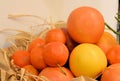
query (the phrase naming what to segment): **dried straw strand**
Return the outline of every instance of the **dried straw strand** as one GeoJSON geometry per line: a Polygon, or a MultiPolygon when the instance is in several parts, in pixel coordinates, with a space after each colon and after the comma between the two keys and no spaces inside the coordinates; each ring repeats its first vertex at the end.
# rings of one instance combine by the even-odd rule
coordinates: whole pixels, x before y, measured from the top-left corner
{"type": "MultiPolygon", "coordinates": [[[[34,26],[29,27],[31,28],[31,32],[28,32],[21,30],[8,28],[0,30],[0,34],[2,32],[12,31],[17,32],[17,34],[9,36],[7,39],[7,40],[11,45],[12,46],[5,48],[7,49],[2,49],[4,55],[4,59],[5,59],[7,64],[10,69],[11,73],[7,79],[9,79],[6,81],[30,81],[29,77],[28,79],[29,76],[33,77],[35,81],[40,81],[38,80],[45,81],[50,81],[47,77],[43,76],[39,76],[33,75],[29,73],[26,72],[24,68],[21,68],[15,65],[12,59],[10,59],[11,56],[13,52],[17,50],[22,49],[27,50],[28,48],[29,43],[35,38],[37,37],[41,38],[45,38],[44,37],[49,30],[56,28],[55,23],[54,23],[52,18],[50,18],[50,22],[49,22],[46,20],[38,16],[32,15],[28,15],[23,14],[19,15],[8,15],[8,18],[12,19],[22,17],[32,17],[37,18],[45,22],[41,23],[43,24],[39,24],[34,26]],[[35,34],[35,31],[32,31],[36,28],[34,27],[46,27],[46,28],[42,30],[42,31],[37,34],[35,34]],[[8,56],[9,54],[10,56],[8,56]]],[[[6,70],[5,72],[7,73],[6,70]]],[[[6,75],[5,76],[6,78],[6,75]]]]}
{"type": "Polygon", "coordinates": [[[6,71],[5,71],[1,69],[1,81],[6,81],[6,71]]]}

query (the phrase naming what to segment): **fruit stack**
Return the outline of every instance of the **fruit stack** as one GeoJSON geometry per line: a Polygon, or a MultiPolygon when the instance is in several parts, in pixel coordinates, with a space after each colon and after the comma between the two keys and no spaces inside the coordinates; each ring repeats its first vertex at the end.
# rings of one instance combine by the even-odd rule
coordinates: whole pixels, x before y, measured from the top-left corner
{"type": "MultiPolygon", "coordinates": [[[[4,48],[1,49],[1,54],[4,59],[4,68],[1,64],[0,66],[1,72],[1,81],[118,81],[120,80],[119,75],[120,77],[120,46],[117,40],[113,35],[111,32],[106,31],[104,18],[100,12],[96,9],[91,7],[85,6],[84,6],[73,10],[70,14],[66,23],[62,23],[61,25],[60,21],[56,24],[51,22],[47,22],[48,27],[49,25],[49,28],[45,29],[39,33],[36,34],[29,32],[18,30],[14,30],[20,33],[13,35],[10,37],[8,37],[9,43],[10,41],[11,46],[4,48]]],[[[46,24],[42,25],[40,26],[46,26],[46,24]]]]}

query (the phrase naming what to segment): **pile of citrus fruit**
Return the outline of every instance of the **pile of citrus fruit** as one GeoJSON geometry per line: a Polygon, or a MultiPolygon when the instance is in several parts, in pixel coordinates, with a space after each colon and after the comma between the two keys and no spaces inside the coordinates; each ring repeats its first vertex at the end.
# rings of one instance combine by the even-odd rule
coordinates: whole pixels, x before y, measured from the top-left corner
{"type": "MultiPolygon", "coordinates": [[[[105,30],[105,24],[104,18],[100,12],[96,9],[91,7],[85,6],[76,9],[71,12],[68,18],[66,27],[56,28],[49,30],[46,34],[44,38],[41,38],[37,37],[31,41],[29,45],[27,50],[17,50],[12,54],[11,59],[13,60],[14,64],[22,68],[25,68],[25,70],[34,75],[39,76],[44,76],[50,80],[51,81],[70,81],[74,78],[76,78],[82,76],[86,76],[94,79],[98,79],[98,76],[100,81],[120,81],[120,77],[119,79],[120,73],[120,46],[116,38],[110,32],[106,31],[105,30]]],[[[29,78],[33,79],[32,77],[29,78]]]]}

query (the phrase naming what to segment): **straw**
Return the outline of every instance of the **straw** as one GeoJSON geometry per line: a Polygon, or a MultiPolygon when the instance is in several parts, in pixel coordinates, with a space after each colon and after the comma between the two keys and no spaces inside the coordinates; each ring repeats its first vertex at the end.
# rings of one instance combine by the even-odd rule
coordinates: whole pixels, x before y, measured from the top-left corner
{"type": "MultiPolygon", "coordinates": [[[[30,77],[29,79],[30,75],[35,81],[50,81],[47,77],[43,76],[37,76],[27,72],[24,68],[20,68],[20,67],[14,64],[14,60],[12,59],[11,58],[12,54],[17,50],[21,50],[20,49],[24,50],[28,50],[28,45],[29,47],[30,42],[36,38],[43,38],[43,40],[45,36],[48,31],[57,27],[58,24],[60,28],[60,24],[54,22],[51,16],[50,18],[50,22],[49,22],[45,19],[44,19],[41,17],[33,15],[19,14],[15,15],[11,14],[9,15],[8,16],[9,19],[13,19],[23,17],[31,17],[36,18],[43,21],[43,23],[28,27],[31,31],[29,32],[13,28],[14,27],[10,28],[1,29],[0,32],[1,33],[11,32],[15,32],[15,34],[9,34],[11,35],[7,37],[6,40],[6,41],[11,45],[5,48],[1,48],[0,52],[4,55],[3,56],[5,63],[5,67],[9,68],[7,69],[6,69],[0,66],[0,71],[1,81],[33,81],[30,77]],[[36,34],[35,32],[40,28],[42,30],[36,34]]],[[[61,26],[63,26],[62,24],[61,26]]]]}

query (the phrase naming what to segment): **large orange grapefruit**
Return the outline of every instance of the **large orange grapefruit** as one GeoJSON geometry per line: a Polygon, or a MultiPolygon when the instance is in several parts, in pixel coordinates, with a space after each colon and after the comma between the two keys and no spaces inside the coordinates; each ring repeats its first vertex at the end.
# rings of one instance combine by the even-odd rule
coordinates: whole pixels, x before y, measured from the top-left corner
{"type": "Polygon", "coordinates": [[[96,9],[91,7],[85,6],[84,7],[80,7],[78,8],[73,10],[69,16],[67,21],[67,25],[68,31],[70,35],[76,42],[81,43],[96,43],[100,38],[104,31],[104,19],[101,13],[96,9]]]}

